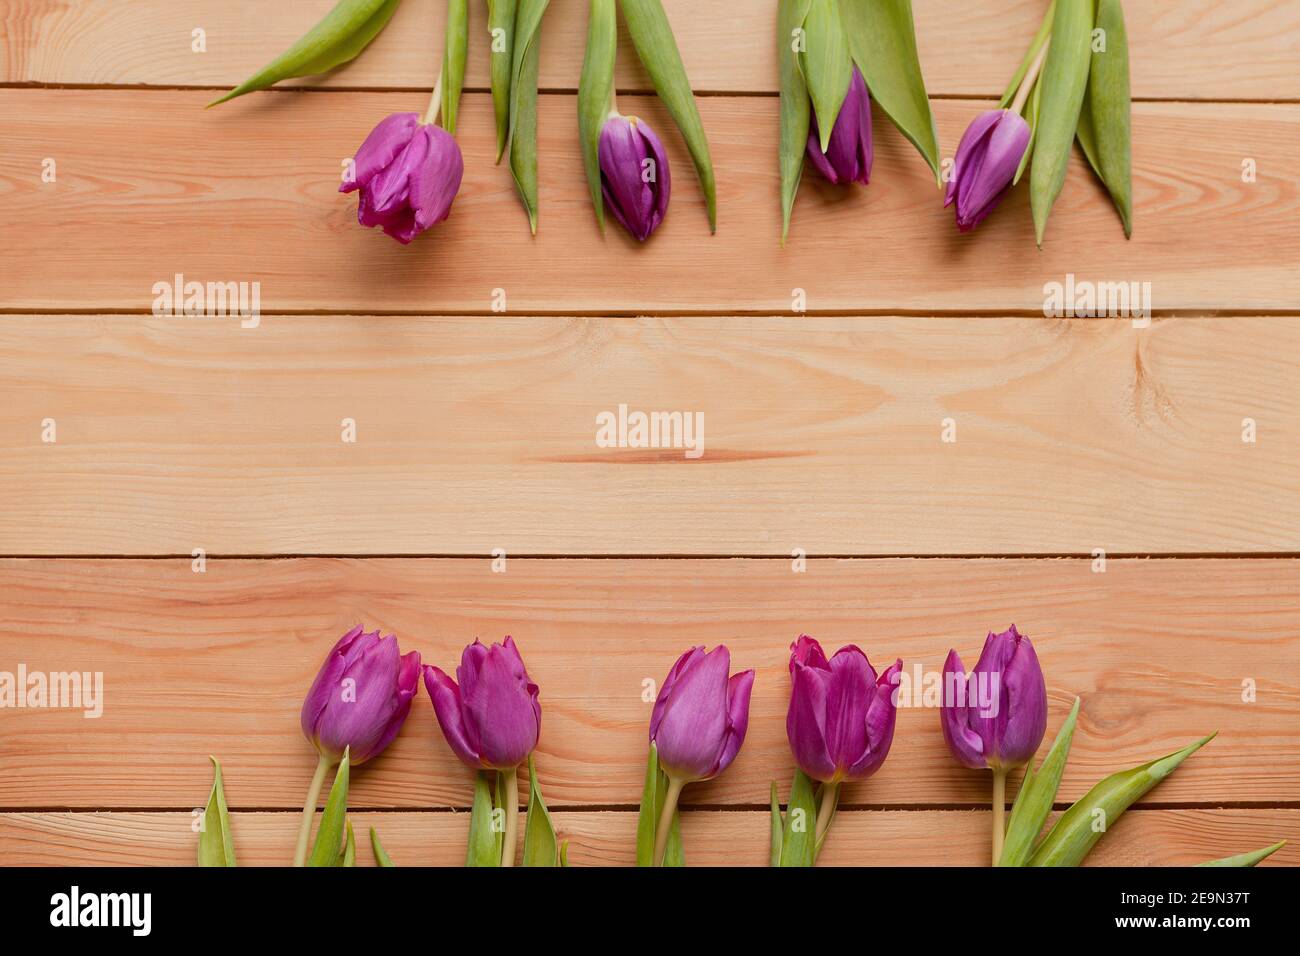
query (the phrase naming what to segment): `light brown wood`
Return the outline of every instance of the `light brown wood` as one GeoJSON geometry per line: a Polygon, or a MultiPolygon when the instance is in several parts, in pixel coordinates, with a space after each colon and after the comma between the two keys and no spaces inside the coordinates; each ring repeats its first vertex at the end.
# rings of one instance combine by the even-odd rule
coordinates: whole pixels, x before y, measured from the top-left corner
{"type": "MultiPolygon", "coordinates": [[[[0,82],[234,86],[289,46],[331,7],[332,0],[233,0],[217,4],[201,0],[92,0],[55,4],[42,0],[0,0],[0,20],[7,29],[0,43],[0,82]],[[192,30],[205,30],[206,53],[192,52],[192,30]]],[[[1300,4],[1289,0],[1142,0],[1124,5],[1132,57],[1133,91],[1138,98],[1193,99],[1292,99],[1300,97],[1300,76],[1294,68],[1296,32],[1300,30],[1300,4]]],[[[998,95],[1006,84],[1042,17],[1046,0],[993,0],[976,4],[956,4],[942,0],[914,0],[916,30],[923,69],[931,95],[998,95]]],[[[694,88],[703,92],[774,92],[776,88],[775,3],[770,0],[664,0],[694,88]]],[[[359,59],[334,73],[293,83],[315,87],[432,88],[438,66],[446,12],[443,0],[405,0],[387,29],[359,59]]],[[[586,0],[553,0],[544,22],[540,84],[550,89],[576,89],[586,32],[586,0]]],[[[486,89],[488,56],[484,4],[471,4],[467,84],[486,89]]],[[[619,85],[644,91],[651,87],[625,35],[619,50],[619,85]]]]}
{"type": "MultiPolygon", "coordinates": [[[[229,804],[236,808],[300,807],[315,759],[298,726],[301,701],[323,656],[339,635],[358,622],[397,633],[405,650],[419,649],[425,661],[450,670],[469,641],[513,635],[541,692],[543,723],[537,765],[551,806],[636,806],[640,796],[653,688],[679,653],[694,644],[728,643],[735,669],[757,669],[747,741],[735,764],[717,780],[686,788],[687,806],[766,806],[771,780],[786,788],[793,768],[785,733],[789,643],[803,631],[832,648],[856,642],[882,667],[896,656],[927,671],[938,670],[951,646],[973,667],[987,631],[1014,623],[1033,639],[1047,677],[1052,737],[1076,694],[1083,702],[1061,800],[1073,800],[1106,774],[1156,758],[1216,729],[1220,736],[1145,799],[1156,804],[1292,801],[1300,784],[1300,562],[1288,560],[1114,560],[1099,574],[1085,561],[954,560],[814,561],[795,574],[789,561],[511,560],[499,575],[483,560],[343,560],[211,561],[197,574],[188,561],[4,561],[0,569],[6,611],[0,653],[5,669],[102,671],[104,716],[90,721],[80,711],[19,709],[0,712],[0,806],[12,808],[183,808],[201,801],[210,786],[209,752],[224,763],[229,804]]],[[[936,710],[908,697],[888,760],[877,775],[844,791],[844,806],[980,806],[989,800],[989,774],[960,768],[945,751],[936,710]]],[[[357,808],[464,806],[472,780],[442,739],[423,689],[393,749],[354,774],[352,805],[357,808]]]]}
{"type": "MultiPolygon", "coordinates": [[[[188,813],[0,813],[0,865],[192,866],[196,839],[188,813]]],[[[1134,866],[1184,866],[1266,846],[1283,838],[1292,841],[1260,866],[1300,865],[1300,810],[1130,810],[1092,851],[1085,865],[1134,866]]],[[[827,866],[985,866],[990,819],[987,811],[840,811],[819,862],[827,866]]],[[[468,813],[362,813],[351,815],[357,839],[357,866],[374,866],[368,832],[372,826],[398,866],[463,865],[468,813]]],[[[688,866],[767,866],[770,816],[760,811],[718,812],[685,812],[682,825],[688,866]]],[[[635,860],[635,812],[558,811],[552,815],[561,839],[569,841],[570,866],[631,866],[635,860]]],[[[286,865],[292,857],[297,815],[285,813],[235,813],[231,822],[238,865],[286,865]]]]}
{"type": "Polygon", "coordinates": [[[704,317],[610,321],[593,318],[266,317],[256,330],[226,319],[142,319],[132,316],[24,317],[0,322],[0,554],[285,554],[584,554],[917,554],[1051,554],[1294,551],[1300,541],[1300,397],[1293,372],[1300,363],[1300,323],[1288,318],[1158,320],[1144,331],[1123,322],[1004,319],[704,317]],[[705,421],[703,458],[688,461],[685,449],[598,448],[596,416],[624,404],[633,410],[701,412],[705,421]],[[341,441],[346,417],[357,421],[357,443],[341,441]],[[1243,443],[1243,420],[1254,419],[1258,441],[1243,443]],[[55,421],[57,445],[42,442],[46,418],[55,421]],[[950,417],[957,441],[941,440],[950,417]]]}
{"type": "MultiPolygon", "coordinates": [[[[580,160],[574,96],[542,97],[541,233],[532,239],[508,169],[492,166],[492,114],[486,93],[467,96],[461,134],[468,171],[451,219],[407,249],[355,222],[356,201],[337,192],[342,165],[383,114],[424,107],[421,93],[317,93],[243,101],[205,113],[203,91],[116,91],[0,89],[0,120],[7,132],[6,215],[0,223],[0,244],[21,264],[0,288],[0,308],[14,310],[119,309],[150,312],[156,284],[179,274],[201,282],[261,282],[261,310],[487,313],[504,300],[512,313],[790,312],[802,291],[811,312],[1023,310],[1041,315],[1049,282],[1149,282],[1157,310],[1293,310],[1300,299],[1300,234],[1293,226],[1300,207],[1300,185],[1288,175],[1300,127],[1300,105],[1138,104],[1134,114],[1136,237],[1125,243],[1116,215],[1092,174],[1077,156],[1040,254],[1034,248],[1026,187],[1018,189],[976,234],[960,237],[926,166],[892,127],[880,122],[872,186],[845,190],[806,180],[787,248],[781,249],[776,162],[777,101],[769,97],[707,97],[701,103],[719,182],[720,233],[710,238],[699,189],[658,101],[626,96],[624,109],[644,113],[668,140],[675,189],[666,225],[643,248],[614,225],[603,240],[596,228],[580,160]],[[43,159],[56,159],[58,182],[42,183],[43,159]],[[1257,162],[1259,181],[1242,183],[1242,162],[1257,162]]],[[[937,115],[947,155],[985,101],[938,103],[937,115]]]]}

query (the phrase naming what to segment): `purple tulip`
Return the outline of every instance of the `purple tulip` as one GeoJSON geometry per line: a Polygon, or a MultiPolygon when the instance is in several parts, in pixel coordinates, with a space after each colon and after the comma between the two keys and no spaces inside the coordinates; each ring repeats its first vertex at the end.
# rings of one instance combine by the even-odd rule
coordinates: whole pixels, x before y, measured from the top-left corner
{"type": "Polygon", "coordinates": [[[824,178],[835,184],[858,182],[864,185],[869,183],[873,159],[871,101],[867,86],[859,70],[855,65],[849,88],[833,128],[826,152],[822,153],[815,111],[811,119],[807,154],[813,166],[824,178]]]}
{"type": "Polygon", "coordinates": [[[898,660],[878,677],[864,653],[854,644],[840,648],[828,661],[818,641],[804,634],[791,647],[790,669],[793,685],[787,720],[787,735],[798,767],[812,779],[831,784],[864,779],[874,773],[885,760],[892,742],[896,713],[893,695],[902,662],[898,660]]]}
{"type": "Polygon", "coordinates": [[[603,196],[606,204],[617,220],[638,240],[645,241],[662,223],[666,215],[670,194],[670,168],[663,145],[651,128],[640,117],[615,115],[607,120],[600,133],[598,151],[603,196]]]}
{"type": "Polygon", "coordinates": [[[972,769],[989,768],[1002,772],[1030,762],[1046,731],[1047,703],[1044,677],[1030,640],[1018,633],[1014,625],[1002,634],[988,633],[979,661],[968,677],[956,650],[951,650],[945,663],[941,723],[945,740],[956,761],[972,769]]]}
{"type": "Polygon", "coordinates": [[[424,667],[424,682],[432,700],[438,721],[449,744],[463,763],[476,770],[486,768],[512,772],[535,749],[539,735],[541,715],[538,686],[530,681],[523,662],[512,638],[507,636],[502,644],[484,645],[477,640],[465,648],[454,681],[439,668],[429,665],[424,667]]]}
{"type": "Polygon", "coordinates": [[[345,749],[350,747],[350,761],[353,767],[381,753],[397,735],[410,710],[411,701],[417,690],[420,667],[420,654],[414,651],[402,656],[395,635],[381,638],[379,631],[367,633],[358,625],[342,637],[326,658],[304,702],[301,713],[301,725],[305,735],[316,747],[322,757],[332,763],[340,762],[345,749]]]}
{"type": "Polygon", "coordinates": [[[461,151],[453,136],[441,127],[421,123],[417,113],[401,113],[388,116],[375,127],[357,152],[355,158],[355,176],[342,184],[339,191],[345,193],[361,190],[357,218],[364,227],[380,226],[389,236],[404,244],[410,243],[418,234],[447,218],[461,183],[463,168],[461,151]]]}
{"type": "Polygon", "coordinates": [[[704,647],[692,647],[676,661],[660,689],[652,714],[649,737],[657,749],[660,765],[670,778],[678,782],[707,780],[721,773],[735,758],[745,738],[754,673],[752,669],[728,677],[730,660],[728,648],[721,645],[706,653],[704,647]]]}
{"type": "Polygon", "coordinates": [[[956,204],[956,221],[960,231],[969,232],[993,211],[1010,188],[1028,147],[1031,135],[1028,123],[1015,111],[1003,109],[987,111],[979,115],[965,131],[958,148],[946,194],[945,207],[956,204]]]}

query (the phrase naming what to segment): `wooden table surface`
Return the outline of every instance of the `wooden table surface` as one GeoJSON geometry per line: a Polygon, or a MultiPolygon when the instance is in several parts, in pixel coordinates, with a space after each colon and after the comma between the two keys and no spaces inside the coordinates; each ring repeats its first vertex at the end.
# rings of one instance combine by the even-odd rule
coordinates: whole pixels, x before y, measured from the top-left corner
{"type": "MultiPolygon", "coordinates": [[[[675,185],[668,222],[646,246],[595,228],[578,149],[575,98],[587,4],[553,0],[541,41],[541,231],[531,238],[507,168],[494,166],[483,5],[475,2],[461,136],[467,174],[450,220],[406,249],[355,224],[355,201],[336,194],[341,165],[384,113],[423,109],[439,60],[442,0],[407,0],[373,47],[350,67],[205,111],[202,105],[277,54],[333,5],[331,0],[0,0],[0,671],[103,671],[105,711],[0,709],[0,864],[188,864],[195,855],[190,811],[207,799],[210,752],[222,758],[240,863],[286,863],[315,756],[297,728],[300,702],[326,649],[355,622],[381,628],[445,669],[469,640],[515,636],[542,697],[538,772],[573,864],[631,863],[650,708],[641,695],[691,643],[728,643],[736,666],[758,669],[748,741],[722,778],[686,789],[683,829],[690,863],[765,863],[769,781],[787,791],[793,766],[784,734],[788,645],[801,632],[934,671],[952,646],[972,665],[987,631],[1014,624],[1033,639],[1046,674],[1053,736],[1076,695],[1083,705],[1060,801],[1076,800],[1095,780],[1217,730],[1220,736],[1124,816],[1091,863],[1185,864],[1291,839],[1269,864],[1300,861],[1300,0],[1126,0],[1133,64],[1135,237],[1126,243],[1105,194],[1077,156],[1039,253],[1022,187],[972,236],[958,236],[922,161],[877,112],[873,184],[844,192],[806,181],[786,248],[779,240],[774,2],[666,0],[714,150],[720,230],[712,237],[685,152],[624,37],[619,54],[620,103],[665,133],[675,185]],[[595,415],[619,407],[704,412],[706,455],[597,448],[595,415]],[[1073,273],[1081,280],[1151,282],[1153,321],[1043,319],[1044,285],[1073,273]],[[153,284],[174,277],[261,283],[262,322],[153,316],[153,284]]],[[[883,770],[846,790],[826,863],[984,863],[989,776],[959,768],[946,753],[933,709],[904,708],[883,770]]],[[[352,779],[356,822],[377,827],[399,865],[462,861],[471,775],[453,759],[422,690],[400,739],[352,779]]],[[[996,98],[1040,20],[1045,0],[914,1],[920,50],[946,157],[971,118],[996,98]]]]}

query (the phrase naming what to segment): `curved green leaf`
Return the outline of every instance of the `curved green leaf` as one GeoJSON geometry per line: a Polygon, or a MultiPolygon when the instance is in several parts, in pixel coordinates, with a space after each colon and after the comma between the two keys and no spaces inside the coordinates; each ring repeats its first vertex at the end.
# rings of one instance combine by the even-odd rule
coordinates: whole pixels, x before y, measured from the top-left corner
{"type": "Polygon", "coordinates": [[[251,92],[268,88],[285,79],[323,73],[353,59],[362,52],[384,27],[398,7],[400,0],[340,0],[333,10],[288,50],[252,77],[208,105],[214,106],[251,92]]]}
{"type": "Polygon", "coordinates": [[[488,10],[489,47],[491,84],[494,107],[497,141],[496,162],[501,162],[510,133],[511,83],[513,72],[513,40],[515,27],[517,0],[487,0],[488,10]]]}
{"type": "Polygon", "coordinates": [[[501,836],[493,829],[495,804],[489,771],[478,771],[475,778],[466,863],[466,867],[495,867],[501,864],[501,836]]]}
{"type": "Polygon", "coordinates": [[[1055,799],[1061,777],[1067,762],[1081,700],[1077,699],[1036,774],[1031,764],[1028,766],[1009,819],[1003,852],[998,865],[1004,867],[1019,867],[1024,865],[1033,853],[1035,843],[1055,799]]]}
{"type": "Polygon", "coordinates": [[[456,132],[459,106],[463,85],[468,45],[468,19],[467,0],[448,0],[448,16],[445,43],[445,52],[441,75],[441,126],[454,136],[456,132]]]}
{"type": "Polygon", "coordinates": [[[1061,815],[1030,859],[1028,866],[1076,867],[1126,809],[1170,774],[1189,756],[1212,739],[1214,733],[1180,750],[1132,769],[1114,774],[1102,780],[1061,815]]]}
{"type": "Polygon", "coordinates": [[[1091,165],[1109,192],[1120,215],[1126,238],[1132,235],[1131,136],[1131,107],[1128,46],[1121,0],[1098,0],[1096,27],[1105,36],[1105,52],[1093,52],[1087,91],[1080,117],[1078,137],[1091,165]]]}
{"type": "Polygon", "coordinates": [[[555,867],[560,865],[560,851],[552,820],[543,799],[536,774],[533,755],[528,757],[529,779],[529,797],[525,827],[523,855],[523,866],[542,867],[555,867]]]}
{"type": "Polygon", "coordinates": [[[351,821],[347,820],[345,825],[346,835],[344,847],[339,860],[338,865],[347,868],[355,867],[356,851],[354,833],[351,821]]]}
{"type": "Polygon", "coordinates": [[[828,147],[833,129],[852,80],[853,63],[848,40],[836,0],[810,0],[804,21],[805,49],[798,60],[817,121],[820,147],[824,154],[828,147]]]}
{"type": "Polygon", "coordinates": [[[592,0],[590,11],[584,61],[578,89],[578,117],[584,164],[595,214],[602,231],[604,227],[604,209],[598,153],[600,133],[611,110],[614,88],[614,73],[617,41],[616,0],[592,0]]]}
{"type": "Polygon", "coordinates": [[[371,845],[377,866],[383,868],[393,868],[395,864],[389,856],[382,845],[376,829],[372,827],[370,830],[370,837],[371,845]]]}
{"type": "Polygon", "coordinates": [[[898,130],[916,147],[940,182],[940,150],[937,130],[920,65],[916,42],[911,0],[839,0],[853,58],[866,82],[872,97],[898,130]]]}
{"type": "Polygon", "coordinates": [[[345,823],[349,782],[350,753],[346,749],[344,756],[336,771],[334,780],[320,822],[315,844],[307,865],[313,867],[336,867],[344,849],[345,823]]]}
{"type": "Polygon", "coordinates": [[[816,854],[816,833],[817,805],[813,785],[809,777],[800,770],[796,770],[793,779],[783,835],[780,863],[781,867],[810,867],[814,865],[816,854]]]}
{"type": "Polygon", "coordinates": [[[800,63],[800,53],[807,38],[802,28],[812,0],[778,0],[778,56],[780,76],[780,135],[779,158],[781,180],[782,226],[782,244],[786,240],[795,199],[802,174],[810,129],[811,101],[800,63]]]}
{"type": "Polygon", "coordinates": [[[1037,132],[1041,114],[1041,99],[1042,87],[1041,83],[1035,83],[1026,106],[1026,120],[1030,127],[1030,138],[1013,179],[1013,185],[1018,184],[1029,164],[1037,137],[1037,132]]]}
{"type": "Polygon", "coordinates": [[[1093,0],[1058,0],[1046,59],[1039,82],[1041,89],[1040,115],[1030,173],[1030,195],[1037,242],[1041,248],[1049,215],[1063,185],[1087,87],[1091,55],[1091,33],[1093,25],[1093,0]]]}
{"type": "MultiPolygon", "coordinates": [[[[636,863],[638,867],[654,867],[654,848],[659,815],[666,797],[667,777],[660,769],[657,757],[657,749],[652,742],[649,749],[642,799],[638,818],[636,863]]],[[[684,866],[684,851],[680,835],[680,814],[675,812],[666,846],[663,867],[684,866]]]]}
{"type": "Polygon", "coordinates": [[[1283,840],[1264,848],[1250,852],[1196,864],[1200,867],[1253,867],[1286,845],[1287,841],[1283,840]]]}
{"type": "Polygon", "coordinates": [[[511,169],[529,218],[531,233],[536,234],[538,218],[538,188],[537,108],[540,36],[541,21],[550,0],[520,0],[516,24],[510,119],[510,141],[511,169]]]}
{"type": "Polygon", "coordinates": [[[628,32],[660,98],[664,103],[679,129],[689,150],[705,197],[711,231],[716,233],[716,186],[708,142],[689,81],[670,25],[660,0],[620,0],[628,32]]]}
{"type": "Polygon", "coordinates": [[[202,829],[199,834],[197,862],[200,867],[236,867],[235,854],[228,810],[225,799],[222,775],[219,761],[213,756],[209,756],[214,768],[214,781],[203,817],[202,829]]]}

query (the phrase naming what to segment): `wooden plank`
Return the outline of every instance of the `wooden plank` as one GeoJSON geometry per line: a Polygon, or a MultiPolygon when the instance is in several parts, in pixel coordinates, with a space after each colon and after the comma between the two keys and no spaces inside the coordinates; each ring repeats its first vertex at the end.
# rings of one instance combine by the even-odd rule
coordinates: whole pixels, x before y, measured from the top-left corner
{"type": "MultiPolygon", "coordinates": [[[[1300,183],[1283,177],[1300,133],[1300,106],[1149,103],[1134,108],[1136,238],[1126,243],[1108,198],[1077,155],[1042,253],[1034,252],[1027,189],[1018,189],[976,235],[960,237],[923,162],[893,128],[879,130],[873,185],[846,191],[808,180],[799,199],[789,246],[781,248],[776,162],[777,101],[769,97],[708,97],[701,102],[720,184],[720,232],[711,238],[698,187],[658,101],[628,96],[620,102],[664,131],[674,172],[673,207],[664,226],[644,248],[614,226],[603,240],[594,222],[580,160],[573,96],[545,96],[541,105],[541,234],[532,239],[508,169],[492,166],[492,114],[486,93],[467,96],[462,127],[467,175],[451,219],[409,249],[355,223],[356,200],[336,192],[342,165],[379,117],[395,110],[423,109],[424,96],[412,93],[316,93],[235,103],[219,112],[202,110],[204,92],[5,89],[0,104],[11,171],[0,187],[8,211],[0,225],[0,245],[23,263],[0,289],[0,309],[152,310],[156,284],[182,274],[192,281],[259,282],[263,310],[485,313],[502,303],[516,313],[790,312],[802,289],[809,311],[1043,311],[1047,282],[1150,282],[1150,299],[1159,310],[1293,310],[1300,299],[1300,233],[1293,227],[1300,204],[1300,183]],[[1259,182],[1241,182],[1246,157],[1258,165],[1259,182]],[[57,161],[57,183],[41,181],[46,158],[57,161]]],[[[938,122],[949,151],[983,102],[938,103],[938,122]]]]}
{"type": "MultiPolygon", "coordinates": [[[[427,661],[450,669],[469,640],[513,634],[541,691],[543,722],[537,765],[551,806],[631,807],[639,801],[651,703],[642,699],[645,681],[660,681],[679,652],[694,644],[728,643],[736,669],[757,668],[748,739],[736,763],[719,779],[686,789],[688,806],[765,806],[773,778],[786,787],[793,768],[785,735],[788,645],[802,630],[833,648],[856,641],[881,665],[896,656],[932,672],[955,646],[973,666],[986,631],[1014,623],[1033,638],[1047,676],[1052,736],[1076,694],[1084,701],[1061,799],[1072,800],[1109,772],[1150,760],[1217,728],[1219,737],[1147,798],[1161,805],[1293,801],[1300,785],[1300,564],[1291,560],[1111,560],[1102,574],[1082,560],[820,560],[799,574],[784,560],[512,560],[500,575],[484,560],[344,560],[210,561],[201,575],[186,561],[3,561],[0,572],[6,610],[0,662],[6,670],[103,672],[103,716],[89,721],[79,709],[14,709],[0,713],[0,808],[185,808],[202,800],[210,785],[209,752],[223,760],[229,804],[241,810],[299,806],[315,760],[298,727],[300,702],[322,657],[338,635],[357,622],[395,632],[427,661]],[[1255,701],[1242,702],[1246,681],[1253,682],[1255,701]]],[[[989,800],[989,775],[960,768],[945,751],[933,707],[901,708],[893,750],[879,774],[845,790],[844,806],[980,806],[989,800]]],[[[445,746],[423,691],[392,750],[354,774],[354,808],[464,806],[472,778],[445,746]]]]}
{"type": "MultiPolygon", "coordinates": [[[[7,27],[0,49],[0,82],[230,86],[244,79],[296,39],[330,6],[326,0],[235,0],[217,5],[199,0],[100,0],[55,4],[42,0],[0,0],[0,21],[7,27]],[[194,28],[205,30],[206,53],[192,52],[194,28]]],[[[1300,3],[1291,0],[1144,0],[1126,5],[1135,95],[1144,98],[1189,99],[1300,99],[1300,76],[1294,68],[1300,34],[1300,3]]],[[[929,89],[933,95],[999,95],[1043,15],[1042,0],[1006,0],[961,6],[939,0],[915,0],[918,42],[929,89]]],[[[770,0],[733,0],[707,5],[691,0],[665,0],[687,68],[698,91],[775,92],[775,19],[770,0]]],[[[337,73],[298,82],[313,87],[432,88],[445,18],[442,0],[406,0],[390,25],[364,56],[337,73]]],[[[581,0],[554,0],[546,17],[540,79],[546,88],[574,90],[582,61],[587,4],[581,0]]],[[[486,19],[482,4],[472,4],[468,84],[479,89],[487,87],[486,19]]],[[[649,90],[649,83],[625,36],[619,52],[619,83],[625,89],[649,90]]]]}
{"type": "Polygon", "coordinates": [[[1147,331],[1119,322],[1007,319],[704,317],[616,321],[588,318],[267,317],[255,331],[230,320],[26,316],[0,325],[0,554],[284,554],[565,554],[764,555],[1023,554],[1292,552],[1300,541],[1300,395],[1293,378],[1300,359],[1300,324],[1289,318],[1159,320],[1147,331]],[[598,448],[596,416],[624,404],[633,410],[698,412],[705,420],[703,458],[688,460],[684,449],[598,448]],[[357,443],[341,441],[344,418],[357,421],[357,443]],[[1257,422],[1257,443],[1241,440],[1246,417],[1257,422]],[[55,421],[57,445],[42,443],[46,418],[55,421]],[[957,443],[942,442],[945,418],[955,421],[957,443]]]}
{"type": "MultiPolygon", "coordinates": [[[[195,839],[188,813],[0,813],[0,862],[16,866],[194,865],[195,839]]],[[[1091,854],[1086,865],[1129,866],[1186,866],[1290,838],[1290,842],[1261,866],[1300,865],[1300,809],[1130,810],[1091,854]]],[[[827,866],[984,866],[990,823],[987,811],[840,811],[819,862],[827,866]]],[[[374,866],[367,840],[373,826],[398,866],[462,866],[468,818],[466,814],[402,812],[352,814],[358,838],[358,866],[374,866]]],[[[766,866],[769,817],[760,811],[694,811],[683,814],[683,837],[690,866],[766,866]]],[[[630,866],[634,863],[636,815],[631,812],[558,811],[552,814],[562,839],[570,840],[569,860],[573,866],[630,866]]],[[[290,813],[235,813],[232,822],[238,863],[243,866],[283,866],[292,857],[297,818],[290,813]]]]}

